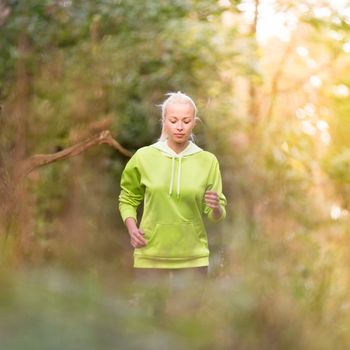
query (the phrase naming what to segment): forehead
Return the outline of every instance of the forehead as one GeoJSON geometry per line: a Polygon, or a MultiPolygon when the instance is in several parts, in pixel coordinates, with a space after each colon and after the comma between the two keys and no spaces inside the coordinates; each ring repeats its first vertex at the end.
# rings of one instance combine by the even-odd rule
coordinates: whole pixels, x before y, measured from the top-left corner
{"type": "Polygon", "coordinates": [[[188,103],[171,103],[166,107],[165,114],[168,117],[193,117],[194,115],[194,111],[193,106],[192,106],[188,103]]]}

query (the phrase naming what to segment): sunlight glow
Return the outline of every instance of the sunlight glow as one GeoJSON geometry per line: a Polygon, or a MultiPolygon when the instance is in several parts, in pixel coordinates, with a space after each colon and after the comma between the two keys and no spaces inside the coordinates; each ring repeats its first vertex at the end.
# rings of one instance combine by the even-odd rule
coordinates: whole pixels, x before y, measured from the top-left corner
{"type": "Polygon", "coordinates": [[[331,138],[329,131],[329,125],[325,120],[321,120],[321,119],[317,121],[316,126],[317,128],[320,132],[320,136],[321,142],[325,144],[326,145],[330,144],[331,138]]]}
{"type": "Polygon", "coordinates": [[[325,144],[326,145],[330,144],[331,138],[330,134],[329,134],[328,130],[321,130],[320,135],[321,142],[325,144]]]}
{"type": "MultiPolygon", "coordinates": [[[[316,111],[315,106],[311,103],[307,103],[303,108],[299,108],[295,110],[295,115],[301,122],[301,128],[304,133],[311,136],[315,136],[318,135],[321,142],[326,145],[329,145],[331,141],[331,136],[329,132],[329,126],[328,122],[322,119],[318,119],[318,115],[316,115],[316,111]]],[[[322,110],[323,115],[327,114],[327,110],[322,110]]],[[[284,149],[284,147],[281,148],[284,149]]]]}
{"type": "Polygon", "coordinates": [[[288,42],[290,39],[291,33],[296,27],[298,20],[296,16],[292,12],[286,13],[276,13],[273,7],[266,2],[261,5],[260,14],[262,20],[258,24],[257,32],[257,36],[259,41],[265,41],[272,37],[276,37],[284,42],[288,42]],[[271,17],[273,19],[271,22],[271,17]]]}
{"type": "Polygon", "coordinates": [[[342,84],[338,84],[340,85],[333,86],[332,89],[333,94],[337,97],[344,98],[349,96],[349,89],[346,85],[342,84]]]}
{"type": "Polygon", "coordinates": [[[309,8],[305,3],[300,3],[296,5],[298,6],[297,7],[298,11],[299,11],[304,14],[308,12],[309,8]]]}
{"type": "Polygon", "coordinates": [[[342,24],[341,23],[341,21],[339,17],[333,17],[331,20],[332,23],[338,25],[342,24]]]}
{"type": "Polygon", "coordinates": [[[344,0],[334,0],[330,2],[331,7],[332,7],[338,11],[342,16],[347,24],[350,24],[350,11],[349,2],[344,0]]]}
{"type": "Polygon", "coordinates": [[[314,125],[309,121],[308,120],[304,120],[303,122],[302,120],[302,130],[304,133],[309,135],[312,136],[316,135],[317,130],[316,129],[314,125]]]}
{"type": "Polygon", "coordinates": [[[342,46],[344,52],[349,53],[350,53],[350,42],[347,42],[343,44],[343,48],[342,46]]]}
{"type": "Polygon", "coordinates": [[[308,56],[309,52],[307,48],[300,46],[299,45],[296,49],[297,54],[302,57],[304,57],[308,56]]]}
{"type": "Polygon", "coordinates": [[[324,7],[317,7],[313,9],[313,13],[316,18],[321,19],[329,18],[331,16],[332,12],[330,8],[328,7],[322,6],[324,7]]]}
{"type": "Polygon", "coordinates": [[[323,130],[328,130],[329,128],[329,126],[327,122],[323,120],[318,120],[316,124],[318,129],[322,131],[323,130]]]}
{"type": "Polygon", "coordinates": [[[307,103],[304,108],[305,111],[308,116],[314,116],[315,114],[316,108],[315,110],[315,105],[311,103],[307,103]]]}
{"type": "Polygon", "coordinates": [[[316,75],[312,75],[309,80],[309,81],[311,85],[312,86],[316,88],[318,88],[322,85],[322,81],[320,77],[316,75]]]}
{"type": "Polygon", "coordinates": [[[334,40],[339,41],[343,40],[344,39],[344,35],[341,32],[333,30],[331,31],[329,31],[329,37],[334,40]]]}
{"type": "MultiPolygon", "coordinates": [[[[293,11],[276,11],[276,4],[279,3],[275,0],[266,0],[260,1],[259,8],[259,18],[257,28],[257,39],[261,44],[272,38],[277,38],[284,42],[289,41],[291,34],[298,24],[298,16],[311,12],[315,18],[322,20],[329,20],[339,22],[341,22],[337,14],[342,16],[346,23],[350,24],[350,8],[347,0],[330,0],[322,2],[314,1],[310,1],[309,4],[301,3],[296,5],[298,15],[294,14],[293,11]]],[[[254,19],[255,5],[254,0],[244,0],[236,7],[241,11],[242,11],[248,23],[252,23],[254,19]]],[[[219,4],[224,7],[228,7],[230,2],[227,0],[219,0],[219,4]]],[[[340,40],[340,34],[335,32],[329,34],[336,40],[340,40]]]]}
{"type": "MultiPolygon", "coordinates": [[[[257,26],[257,40],[262,43],[263,43],[272,38],[277,38],[282,41],[285,42],[289,41],[291,33],[296,27],[298,19],[292,12],[276,12],[275,8],[276,2],[275,0],[266,0],[259,3],[259,18],[257,26]]],[[[254,12],[255,10],[254,1],[250,0],[245,0],[237,6],[239,10],[243,12],[246,19],[249,23],[252,23],[254,19],[254,12]]]]}
{"type": "Polygon", "coordinates": [[[341,214],[341,208],[339,206],[335,205],[334,204],[331,208],[330,215],[333,220],[336,220],[340,218],[341,214]]]}

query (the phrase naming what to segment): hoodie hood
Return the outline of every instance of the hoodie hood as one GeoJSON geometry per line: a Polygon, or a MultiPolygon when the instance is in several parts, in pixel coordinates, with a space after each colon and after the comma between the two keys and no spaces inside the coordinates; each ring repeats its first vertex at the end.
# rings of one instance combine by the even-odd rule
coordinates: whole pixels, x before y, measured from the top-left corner
{"type": "Polygon", "coordinates": [[[175,174],[174,173],[175,168],[174,163],[175,165],[175,159],[178,159],[179,162],[177,178],[177,199],[180,195],[180,190],[181,168],[181,161],[183,157],[186,157],[197,153],[203,151],[203,149],[199,147],[194,143],[190,140],[187,147],[181,152],[177,153],[172,149],[168,145],[167,140],[163,141],[158,141],[150,146],[158,149],[166,156],[172,159],[172,165],[170,182],[169,187],[169,196],[172,196],[174,178],[175,174]]]}

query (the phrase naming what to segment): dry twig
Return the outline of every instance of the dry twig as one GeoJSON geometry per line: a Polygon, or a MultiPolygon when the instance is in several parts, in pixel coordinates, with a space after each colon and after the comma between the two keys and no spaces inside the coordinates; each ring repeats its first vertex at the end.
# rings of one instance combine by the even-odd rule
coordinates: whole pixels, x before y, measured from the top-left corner
{"type": "Polygon", "coordinates": [[[46,165],[56,161],[66,159],[78,155],[86,150],[92,146],[98,144],[107,144],[119,151],[122,154],[128,157],[131,157],[132,153],[121,146],[112,136],[109,130],[105,130],[96,135],[95,135],[77,144],[65,149],[55,153],[51,154],[37,154],[32,156],[26,160],[21,164],[17,173],[16,179],[19,180],[26,176],[35,169],[44,165],[46,165]]]}

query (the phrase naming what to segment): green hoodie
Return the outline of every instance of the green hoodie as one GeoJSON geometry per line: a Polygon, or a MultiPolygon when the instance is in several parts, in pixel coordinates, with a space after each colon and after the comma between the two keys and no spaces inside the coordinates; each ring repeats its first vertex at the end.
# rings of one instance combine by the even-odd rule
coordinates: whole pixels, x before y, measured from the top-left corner
{"type": "Polygon", "coordinates": [[[218,222],[226,217],[226,199],[222,191],[222,183],[218,160],[215,155],[202,149],[190,141],[188,146],[179,155],[169,147],[166,141],[159,141],[151,145],[138,149],[128,162],[122,174],[121,181],[121,191],[119,197],[119,208],[121,216],[124,222],[129,216],[137,220],[137,207],[144,201],[143,215],[139,227],[144,230],[147,245],[134,249],[134,267],[143,268],[180,268],[204,266],[209,266],[209,254],[207,234],[203,221],[202,214],[206,214],[212,222],[218,222]],[[212,190],[218,192],[223,212],[222,216],[215,220],[212,214],[212,209],[205,204],[204,195],[206,190],[212,190]]]}

